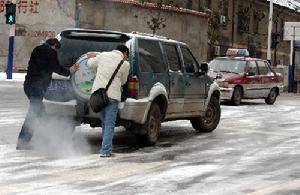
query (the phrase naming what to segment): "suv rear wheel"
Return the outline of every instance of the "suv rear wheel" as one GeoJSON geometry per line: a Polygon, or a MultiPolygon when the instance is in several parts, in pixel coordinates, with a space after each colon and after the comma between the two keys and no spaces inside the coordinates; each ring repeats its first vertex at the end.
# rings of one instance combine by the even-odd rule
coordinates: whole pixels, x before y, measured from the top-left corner
{"type": "Polygon", "coordinates": [[[212,96],[210,101],[208,105],[206,113],[204,117],[200,117],[191,119],[191,122],[194,129],[199,132],[212,132],[217,126],[220,120],[221,112],[220,105],[219,101],[217,97],[212,96]]]}
{"type": "Polygon", "coordinates": [[[159,136],[159,132],[161,124],[161,114],[159,106],[156,103],[152,103],[151,107],[148,114],[146,123],[142,125],[140,125],[140,128],[143,129],[146,134],[145,134],[139,135],[141,134],[136,135],[137,141],[143,145],[154,145],[157,141],[159,136]]]}
{"type": "Polygon", "coordinates": [[[274,104],[278,95],[278,93],[276,89],[274,88],[272,88],[267,98],[265,98],[265,103],[270,105],[274,104]]]}

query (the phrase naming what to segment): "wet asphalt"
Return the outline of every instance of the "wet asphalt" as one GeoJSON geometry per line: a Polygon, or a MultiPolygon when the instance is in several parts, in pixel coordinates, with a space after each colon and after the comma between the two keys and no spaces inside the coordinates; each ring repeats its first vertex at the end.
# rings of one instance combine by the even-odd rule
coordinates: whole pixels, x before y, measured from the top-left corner
{"type": "Polygon", "coordinates": [[[188,121],[175,121],[162,124],[160,139],[156,146],[148,147],[140,147],[135,138],[121,127],[116,129],[114,140],[114,158],[100,158],[97,152],[101,139],[101,128],[92,129],[87,124],[77,127],[74,134],[68,140],[67,144],[60,141],[52,143],[47,148],[47,142],[43,142],[41,146],[29,151],[15,151],[15,142],[26,113],[27,101],[22,90],[22,83],[16,82],[0,82],[0,194],[128,194],[249,194],[300,194],[300,154],[299,150],[300,142],[300,95],[282,94],[274,105],[266,105],[263,100],[256,100],[244,101],[241,106],[232,106],[225,103],[222,104],[222,116],[219,126],[214,132],[207,134],[196,133],[188,121]]]}

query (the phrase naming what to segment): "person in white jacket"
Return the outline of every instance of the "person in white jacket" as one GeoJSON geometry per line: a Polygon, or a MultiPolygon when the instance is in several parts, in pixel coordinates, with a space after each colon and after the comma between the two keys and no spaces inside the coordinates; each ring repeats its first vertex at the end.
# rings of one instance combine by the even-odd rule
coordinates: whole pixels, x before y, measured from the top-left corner
{"type": "Polygon", "coordinates": [[[99,151],[101,157],[110,157],[112,150],[112,142],[114,131],[118,110],[118,103],[121,101],[122,85],[126,84],[129,73],[130,65],[126,60],[129,56],[129,49],[123,45],[119,45],[116,50],[109,52],[100,52],[102,53],[95,52],[88,52],[87,55],[88,59],[87,65],[97,70],[96,75],[92,89],[92,93],[93,92],[100,88],[105,88],[118,65],[124,58],[125,60],[112,82],[107,92],[109,99],[109,103],[100,113],[100,118],[102,122],[102,145],[99,151]]]}

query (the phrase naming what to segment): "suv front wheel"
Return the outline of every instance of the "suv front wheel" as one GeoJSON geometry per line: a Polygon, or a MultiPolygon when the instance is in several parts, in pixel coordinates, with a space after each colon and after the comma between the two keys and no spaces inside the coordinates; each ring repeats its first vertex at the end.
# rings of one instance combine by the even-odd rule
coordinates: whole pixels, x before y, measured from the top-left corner
{"type": "Polygon", "coordinates": [[[136,136],[138,142],[144,145],[154,145],[157,141],[159,136],[159,132],[161,124],[161,114],[159,106],[155,103],[152,103],[148,114],[146,123],[142,125],[139,127],[147,133],[142,135],[138,134],[136,136]]]}
{"type": "Polygon", "coordinates": [[[207,108],[207,110],[205,114],[205,116],[191,119],[191,122],[194,129],[199,132],[212,132],[217,126],[220,120],[221,112],[220,105],[219,101],[217,97],[212,96],[207,108]]]}

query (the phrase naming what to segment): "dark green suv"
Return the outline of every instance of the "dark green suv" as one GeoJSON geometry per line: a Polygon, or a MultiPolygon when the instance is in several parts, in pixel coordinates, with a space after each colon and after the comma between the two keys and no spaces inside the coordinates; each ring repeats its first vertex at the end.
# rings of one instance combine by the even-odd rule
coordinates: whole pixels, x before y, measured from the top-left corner
{"type": "MultiPolygon", "coordinates": [[[[60,62],[65,66],[69,66],[74,63],[79,57],[89,51],[110,51],[120,44],[126,44],[130,49],[130,56],[129,61],[131,65],[130,74],[126,85],[123,91],[123,100],[119,105],[119,114],[117,124],[123,126],[137,136],[137,140],[148,145],[155,144],[158,138],[161,122],[173,120],[190,120],[192,125],[197,131],[204,132],[212,132],[217,126],[220,119],[220,93],[218,85],[207,74],[207,64],[203,64],[199,65],[192,53],[186,44],[163,37],[149,35],[135,32],[127,33],[108,31],[76,29],[69,29],[61,32],[58,36],[61,43],[61,48],[59,51],[60,62]]],[[[74,84],[74,79],[53,75],[52,81],[47,93],[44,103],[46,110],[49,114],[61,115],[61,117],[70,117],[76,121],[74,124],[88,123],[93,127],[99,127],[101,122],[97,113],[93,113],[88,104],[89,90],[85,94],[79,93],[74,84]]],[[[88,88],[92,83],[86,82],[88,88]]],[[[85,77],[93,74],[85,73],[85,77]]]]}

